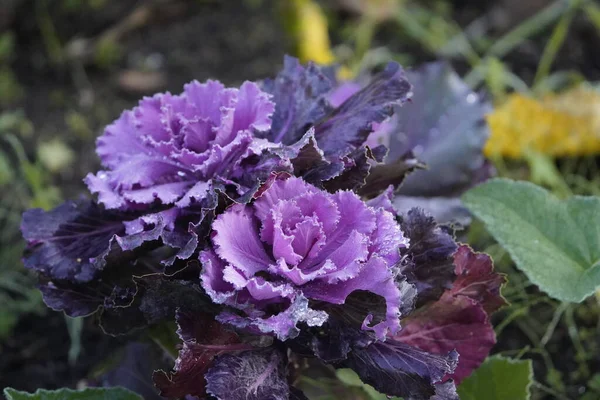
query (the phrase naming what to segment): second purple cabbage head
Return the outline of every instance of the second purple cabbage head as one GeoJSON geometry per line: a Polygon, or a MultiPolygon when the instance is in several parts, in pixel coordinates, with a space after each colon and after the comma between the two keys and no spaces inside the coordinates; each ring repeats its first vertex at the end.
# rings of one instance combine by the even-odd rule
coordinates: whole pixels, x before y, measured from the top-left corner
{"type": "Polygon", "coordinates": [[[400,252],[408,243],[393,215],[382,208],[370,207],[351,191],[339,191],[332,194],[318,189],[295,177],[283,177],[267,183],[257,199],[250,205],[234,205],[218,217],[213,224],[212,244],[214,249],[203,251],[200,256],[204,268],[201,276],[203,287],[215,302],[225,304],[241,311],[241,315],[227,313],[217,317],[239,327],[254,327],[257,332],[274,333],[281,341],[298,336],[297,323],[304,322],[309,326],[320,326],[328,319],[327,312],[320,310],[319,303],[343,304],[351,293],[361,290],[384,297],[387,310],[386,319],[371,327],[366,320],[363,328],[375,331],[380,339],[399,330],[400,307],[403,302],[411,303],[409,284],[399,279],[400,252]]]}

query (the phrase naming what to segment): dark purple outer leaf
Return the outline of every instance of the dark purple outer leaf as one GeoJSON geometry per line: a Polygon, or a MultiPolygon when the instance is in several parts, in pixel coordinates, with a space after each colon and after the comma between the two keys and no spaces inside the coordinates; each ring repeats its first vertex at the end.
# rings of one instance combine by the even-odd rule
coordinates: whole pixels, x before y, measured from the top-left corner
{"type": "Polygon", "coordinates": [[[218,356],[205,376],[207,383],[206,388],[208,393],[214,396],[219,400],[288,400],[290,396],[290,390],[287,380],[286,357],[278,351],[271,349],[242,352],[238,354],[227,354],[218,356]]]}
{"type": "Polygon", "coordinates": [[[225,330],[223,326],[214,320],[213,316],[203,313],[191,313],[177,312],[177,321],[179,328],[177,332],[183,343],[174,367],[173,372],[156,371],[152,377],[162,396],[170,398],[182,397],[189,395],[205,398],[206,394],[206,381],[204,376],[211,366],[216,356],[232,351],[247,350],[252,347],[241,343],[236,333],[225,330]]]}
{"type": "Polygon", "coordinates": [[[301,177],[306,181],[318,187],[322,187],[324,181],[328,181],[340,175],[344,170],[346,166],[342,158],[327,159],[314,138],[314,128],[310,128],[300,141],[291,146],[288,146],[286,155],[291,158],[294,175],[301,177]]]}
{"type": "Polygon", "coordinates": [[[32,209],[24,213],[21,228],[28,245],[24,259],[25,266],[43,274],[46,279],[83,283],[93,281],[103,270],[112,266],[120,266],[124,269],[137,258],[140,251],[147,252],[163,244],[175,250],[172,256],[162,261],[167,265],[172,265],[176,259],[187,259],[194,253],[200,241],[206,237],[217,205],[212,195],[206,197],[202,203],[184,210],[170,209],[142,216],[106,210],[91,201],[67,202],[51,211],[32,209]]]}
{"type": "Polygon", "coordinates": [[[454,351],[445,356],[439,356],[428,353],[405,344],[390,339],[385,342],[376,342],[365,348],[353,350],[343,365],[353,369],[365,383],[372,385],[375,389],[388,395],[401,396],[406,400],[422,400],[436,398],[440,400],[458,400],[458,397],[445,387],[438,391],[435,384],[440,382],[445,375],[453,372],[457,364],[458,354],[454,351]]]}
{"type": "Polygon", "coordinates": [[[414,284],[417,288],[417,306],[439,298],[445,290],[450,288],[455,278],[453,254],[457,250],[457,245],[451,235],[438,226],[433,218],[425,214],[422,210],[416,208],[411,210],[402,218],[401,227],[404,234],[410,240],[409,248],[400,250],[405,257],[407,262],[403,267],[402,271],[408,282],[414,284]]]}
{"type": "MultiPolygon", "coordinates": [[[[340,158],[339,164],[343,165],[341,174],[326,182],[323,185],[328,191],[333,192],[340,190],[351,190],[356,191],[360,188],[364,187],[372,169],[371,163],[379,156],[380,152],[378,148],[376,155],[369,147],[362,147],[353,151],[343,158],[340,158]]],[[[380,189],[377,193],[381,191],[380,189]]]]}
{"type": "MultiPolygon", "coordinates": [[[[24,259],[24,265],[53,279],[72,280],[76,282],[86,282],[91,280],[107,265],[107,256],[114,260],[128,258],[115,242],[116,235],[124,234],[125,228],[120,218],[115,214],[107,213],[98,206],[88,201],[68,202],[50,211],[39,209],[28,210],[24,213],[21,228],[24,237],[28,244],[24,259]]],[[[130,238],[133,245],[148,240],[157,240],[157,230],[130,238]]]]}
{"type": "Polygon", "coordinates": [[[209,311],[212,304],[198,285],[188,279],[190,273],[197,277],[198,269],[190,267],[170,276],[159,273],[151,273],[139,263],[135,265],[118,265],[102,271],[98,279],[82,284],[61,280],[49,281],[43,279],[39,286],[46,304],[55,311],[63,311],[71,317],[85,316],[100,310],[99,317],[101,327],[107,334],[116,335],[128,333],[173,316],[176,308],[181,307],[190,310],[203,309],[209,311]]]}
{"type": "Polygon", "coordinates": [[[383,163],[372,165],[368,173],[365,177],[364,184],[358,188],[358,193],[365,197],[370,198],[379,194],[391,185],[397,188],[411,172],[426,167],[415,158],[413,153],[410,151],[392,163],[387,164],[383,163]]]}
{"type": "Polygon", "coordinates": [[[38,289],[41,291],[44,303],[50,308],[56,311],[64,311],[66,315],[73,317],[80,317],[89,315],[95,313],[102,304],[102,300],[93,294],[89,297],[84,293],[77,293],[67,289],[72,284],[62,285],[58,286],[52,282],[43,282],[38,285],[38,289]]]}
{"type": "Polygon", "coordinates": [[[403,104],[410,98],[412,88],[406,78],[403,69],[396,63],[389,63],[385,69],[374,77],[369,84],[348,99],[315,126],[315,136],[319,145],[327,155],[344,155],[364,144],[372,129],[372,124],[381,122],[393,114],[393,106],[403,104]]]}
{"type": "MultiPolygon", "coordinates": [[[[103,310],[100,316],[100,325],[105,332],[112,335],[124,334],[134,330],[139,329],[166,319],[173,319],[176,309],[181,308],[192,311],[201,310],[208,312],[214,307],[198,284],[189,281],[176,279],[159,273],[140,277],[134,277],[135,291],[130,289],[119,298],[111,297],[104,299],[103,310]]],[[[116,293],[122,292],[121,288],[115,288],[116,293]]]]}
{"type": "Polygon", "coordinates": [[[163,350],[148,343],[131,342],[124,346],[121,358],[115,366],[99,377],[98,382],[99,386],[108,387],[121,386],[137,393],[145,400],[163,400],[152,383],[152,372],[157,369],[165,366],[165,359],[163,350]]]}
{"type": "Polygon", "coordinates": [[[370,336],[358,327],[355,321],[347,321],[338,315],[332,315],[323,326],[316,328],[312,328],[302,329],[298,337],[290,341],[286,342],[295,354],[305,357],[311,357],[315,356],[320,360],[326,363],[335,364],[344,361],[352,349],[356,347],[363,348],[367,346],[375,340],[370,336]]]}
{"type": "Polygon", "coordinates": [[[296,58],[285,56],[284,61],[284,68],[274,80],[266,80],[263,85],[263,90],[273,95],[273,100],[276,105],[272,120],[271,131],[267,134],[262,136],[273,142],[291,145],[298,141],[306,132],[309,128],[328,114],[332,110],[325,96],[332,89],[332,82],[315,64],[309,63],[306,67],[302,66],[296,58]]]}
{"type": "MultiPolygon", "coordinates": [[[[112,334],[122,334],[174,315],[175,308],[183,304],[190,306],[201,302],[204,298],[201,290],[178,271],[187,268],[185,263],[177,260],[190,257],[198,246],[199,238],[207,235],[215,204],[204,207],[198,204],[184,211],[171,209],[140,217],[136,214],[108,211],[89,201],[67,202],[51,211],[31,210],[25,213],[22,224],[23,234],[29,244],[24,258],[26,266],[40,272],[40,290],[47,305],[54,310],[63,311],[69,316],[76,317],[88,315],[102,309],[100,323],[106,332],[112,334]],[[161,261],[170,265],[169,272],[172,276],[162,275],[161,261]]],[[[197,269],[192,278],[197,280],[197,269]]]]}
{"type": "Polygon", "coordinates": [[[369,184],[368,195],[375,195],[390,184],[400,184],[406,173],[416,166],[417,162],[404,162],[378,174],[371,184],[367,179],[373,161],[382,161],[386,151],[384,147],[370,149],[362,147],[376,124],[388,118],[393,113],[393,106],[404,103],[410,96],[411,87],[398,64],[390,63],[385,70],[378,74],[362,89],[351,95],[335,110],[329,103],[333,81],[328,71],[320,69],[310,63],[304,68],[295,58],[285,57],[284,69],[275,80],[264,82],[264,89],[274,95],[276,105],[271,132],[261,136],[275,142],[280,142],[288,146],[278,150],[272,149],[273,153],[287,153],[292,162],[295,175],[320,188],[325,187],[329,190],[350,189],[354,190],[369,184]]]}

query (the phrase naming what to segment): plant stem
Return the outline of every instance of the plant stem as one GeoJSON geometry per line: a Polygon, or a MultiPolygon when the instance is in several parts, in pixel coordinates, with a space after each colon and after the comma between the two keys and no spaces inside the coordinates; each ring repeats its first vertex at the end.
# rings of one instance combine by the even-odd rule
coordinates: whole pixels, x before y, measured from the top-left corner
{"type": "Polygon", "coordinates": [[[580,0],[575,0],[570,3],[569,9],[565,12],[556,25],[548,42],[544,50],[536,72],[533,84],[534,88],[544,79],[548,76],[551,66],[555,59],[558,52],[562,46],[567,35],[571,23],[576,13],[580,8],[580,0]]]}
{"type": "Polygon", "coordinates": [[[568,307],[570,305],[567,303],[562,303],[555,311],[552,319],[545,333],[540,342],[540,347],[545,347],[548,342],[552,336],[559,322],[562,315],[568,307]]]}

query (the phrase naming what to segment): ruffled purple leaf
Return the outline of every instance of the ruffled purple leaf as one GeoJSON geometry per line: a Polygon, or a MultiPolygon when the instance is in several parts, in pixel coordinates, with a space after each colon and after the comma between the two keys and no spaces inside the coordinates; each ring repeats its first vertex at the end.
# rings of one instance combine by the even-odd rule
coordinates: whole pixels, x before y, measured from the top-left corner
{"type": "Polygon", "coordinates": [[[344,155],[363,145],[374,128],[374,124],[380,123],[392,115],[394,111],[394,106],[399,106],[405,103],[412,95],[412,89],[401,67],[395,63],[389,63],[383,71],[375,75],[365,87],[351,96],[319,123],[315,125],[315,136],[319,145],[327,155],[344,155]]]}
{"type": "Polygon", "coordinates": [[[220,202],[215,188],[216,184],[211,184],[206,196],[193,205],[185,208],[172,207],[165,210],[144,215],[131,221],[124,222],[127,235],[139,234],[151,230],[156,226],[165,226],[160,232],[161,245],[170,250],[160,262],[162,265],[166,266],[167,271],[172,272],[170,267],[178,260],[187,260],[200,248],[204,247],[210,231],[210,226],[215,216],[216,210],[220,202]]]}
{"type": "Polygon", "coordinates": [[[287,173],[291,173],[295,170],[292,164],[293,154],[297,154],[293,149],[291,152],[287,146],[275,145],[264,140],[255,139],[253,143],[251,154],[242,160],[239,167],[235,171],[231,179],[224,180],[216,179],[212,181],[215,183],[220,183],[224,194],[234,202],[241,203],[247,203],[252,199],[256,191],[260,188],[263,183],[267,181],[272,174],[287,173]]]}
{"type": "MultiPolygon", "coordinates": [[[[308,299],[302,295],[297,295],[291,302],[290,306],[284,307],[275,315],[264,317],[264,314],[248,307],[247,313],[259,315],[255,317],[225,311],[217,316],[217,320],[222,323],[253,334],[259,335],[272,334],[276,335],[278,339],[283,340],[296,337],[300,331],[298,324],[303,323],[310,327],[316,326],[320,326],[328,319],[328,315],[323,311],[312,309],[309,305],[308,299]]],[[[262,291],[268,293],[269,298],[280,293],[268,289],[262,291]]],[[[260,292],[254,292],[259,296],[261,296],[260,292]]]]}
{"type": "Polygon", "coordinates": [[[439,226],[434,219],[422,210],[415,208],[402,217],[401,226],[404,233],[410,241],[410,245],[407,249],[403,249],[402,253],[405,258],[405,263],[402,268],[402,272],[407,278],[408,282],[415,285],[417,289],[417,306],[429,301],[438,299],[444,291],[451,288],[452,283],[456,277],[453,256],[458,247],[450,234],[439,226]]]}
{"type": "Polygon", "coordinates": [[[388,335],[398,331],[400,327],[399,322],[400,316],[412,309],[415,297],[415,287],[404,280],[397,279],[398,272],[387,268],[383,259],[375,258],[371,262],[367,263],[359,275],[354,279],[338,283],[336,289],[328,289],[326,285],[316,283],[304,291],[309,297],[323,302],[340,305],[342,315],[345,320],[357,322],[363,316],[361,327],[374,332],[378,338],[383,339],[388,335]],[[350,297],[353,293],[355,297],[350,297]],[[383,305],[385,300],[385,309],[383,305]]]}
{"type": "MultiPolygon", "coordinates": [[[[336,307],[328,307],[327,310],[349,326],[361,328],[367,315],[370,324],[376,325],[386,320],[387,316],[387,302],[385,297],[363,290],[356,290],[346,297],[344,304],[336,307]]],[[[414,299],[416,295],[416,291],[413,286],[399,280],[395,283],[402,291],[400,314],[404,315],[411,311],[414,304],[414,299]]]]}
{"type": "MultiPolygon", "coordinates": [[[[294,174],[319,187],[323,187],[323,182],[330,181],[328,189],[332,191],[340,189],[355,189],[364,185],[373,160],[381,161],[385,152],[383,148],[379,149],[362,147],[368,136],[377,125],[392,114],[393,106],[405,103],[410,96],[410,87],[400,66],[391,62],[385,70],[375,76],[363,89],[351,94],[342,104],[336,104],[336,109],[330,105],[330,100],[335,98],[331,91],[334,78],[323,70],[310,63],[305,68],[294,58],[286,57],[283,70],[274,81],[265,81],[264,89],[273,94],[276,106],[271,133],[261,135],[274,142],[282,142],[294,167],[294,174]]],[[[407,171],[398,168],[394,171],[387,171],[386,186],[394,181],[399,182],[407,171]]]]}
{"type": "Polygon", "coordinates": [[[390,185],[376,197],[372,198],[365,203],[374,208],[381,208],[395,215],[397,212],[394,207],[392,202],[394,198],[394,189],[393,185],[390,185]]]}
{"type": "Polygon", "coordinates": [[[213,364],[215,357],[230,352],[252,349],[252,347],[242,343],[236,334],[227,330],[210,315],[203,313],[193,313],[177,312],[177,321],[179,328],[177,332],[183,344],[172,372],[156,371],[153,375],[153,379],[156,386],[160,391],[161,396],[171,398],[179,398],[189,395],[204,398],[207,396],[205,375],[213,364]]]}
{"type": "Polygon", "coordinates": [[[332,108],[327,100],[326,95],[332,88],[333,83],[321,69],[313,63],[309,63],[306,67],[302,66],[296,58],[285,56],[283,69],[274,80],[266,80],[263,84],[263,89],[273,95],[273,100],[275,104],[275,109],[271,130],[268,134],[259,134],[259,137],[264,137],[273,142],[291,145],[297,142],[306,133],[308,129],[329,114],[332,108]]]}
{"type": "Polygon", "coordinates": [[[122,214],[107,212],[92,202],[81,201],[79,202],[68,202],[50,211],[35,209],[24,212],[21,228],[24,237],[28,245],[24,259],[25,266],[38,272],[51,279],[87,282],[93,279],[108,265],[126,263],[134,258],[133,251],[144,243],[157,241],[164,227],[164,222],[156,220],[151,229],[127,235],[122,214]]]}
{"type": "Polygon", "coordinates": [[[285,355],[273,349],[264,349],[243,352],[236,354],[226,354],[216,357],[212,366],[205,375],[207,392],[219,400],[290,400],[290,388],[287,381],[287,361],[285,355]]]}
{"type": "Polygon", "coordinates": [[[227,89],[220,82],[212,81],[202,84],[194,81],[184,86],[184,91],[181,95],[158,94],[150,98],[145,98],[132,110],[127,110],[113,124],[109,125],[97,143],[97,152],[106,170],[87,175],[86,182],[91,192],[98,194],[98,201],[110,209],[145,209],[152,205],[175,205],[180,208],[187,207],[203,199],[209,189],[209,180],[218,177],[227,178],[242,175],[240,163],[247,157],[261,155],[262,145],[254,143],[254,134],[269,131],[274,106],[268,94],[260,90],[256,84],[247,81],[238,89],[227,89]]]}
{"type": "Polygon", "coordinates": [[[445,385],[439,385],[444,377],[453,372],[456,367],[459,355],[453,351],[446,355],[440,356],[428,353],[406,344],[389,339],[385,342],[375,342],[363,349],[355,348],[341,366],[352,368],[360,377],[362,381],[372,386],[381,393],[393,396],[400,396],[407,400],[423,400],[428,399],[451,400],[458,400],[458,396],[445,385]]]}

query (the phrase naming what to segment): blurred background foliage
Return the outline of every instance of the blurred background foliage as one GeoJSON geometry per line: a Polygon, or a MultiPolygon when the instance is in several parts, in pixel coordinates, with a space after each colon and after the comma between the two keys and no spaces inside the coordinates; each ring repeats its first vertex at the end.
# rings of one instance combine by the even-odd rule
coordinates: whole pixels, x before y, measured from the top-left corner
{"type": "MultiPolygon", "coordinates": [[[[104,351],[115,343],[100,334],[92,321],[68,320],[44,308],[32,277],[19,263],[23,246],[19,231],[20,215],[28,207],[51,208],[64,199],[86,194],[81,178],[99,165],[93,152],[95,136],[124,109],[132,106],[139,97],[163,90],[179,91],[183,82],[217,78],[229,84],[274,75],[285,52],[324,64],[340,64],[338,79],[349,79],[392,59],[409,68],[430,60],[447,59],[470,86],[480,91],[494,103],[495,111],[486,117],[492,133],[485,150],[500,176],[529,180],[546,187],[561,197],[600,194],[600,85],[600,5],[592,0],[321,0],[247,0],[232,2],[221,0],[2,0],[0,7],[0,300],[0,387],[8,385],[27,390],[75,385],[93,379],[94,371],[105,368],[104,351]],[[54,373],[40,372],[54,367],[54,373]]],[[[492,255],[497,269],[510,276],[504,294],[511,304],[496,314],[494,322],[498,340],[494,353],[534,361],[533,399],[600,399],[600,295],[577,305],[561,303],[544,295],[518,271],[506,253],[477,221],[466,231],[457,232],[460,239],[492,255]]],[[[327,378],[332,398],[379,399],[379,395],[344,374],[327,378]]]]}

